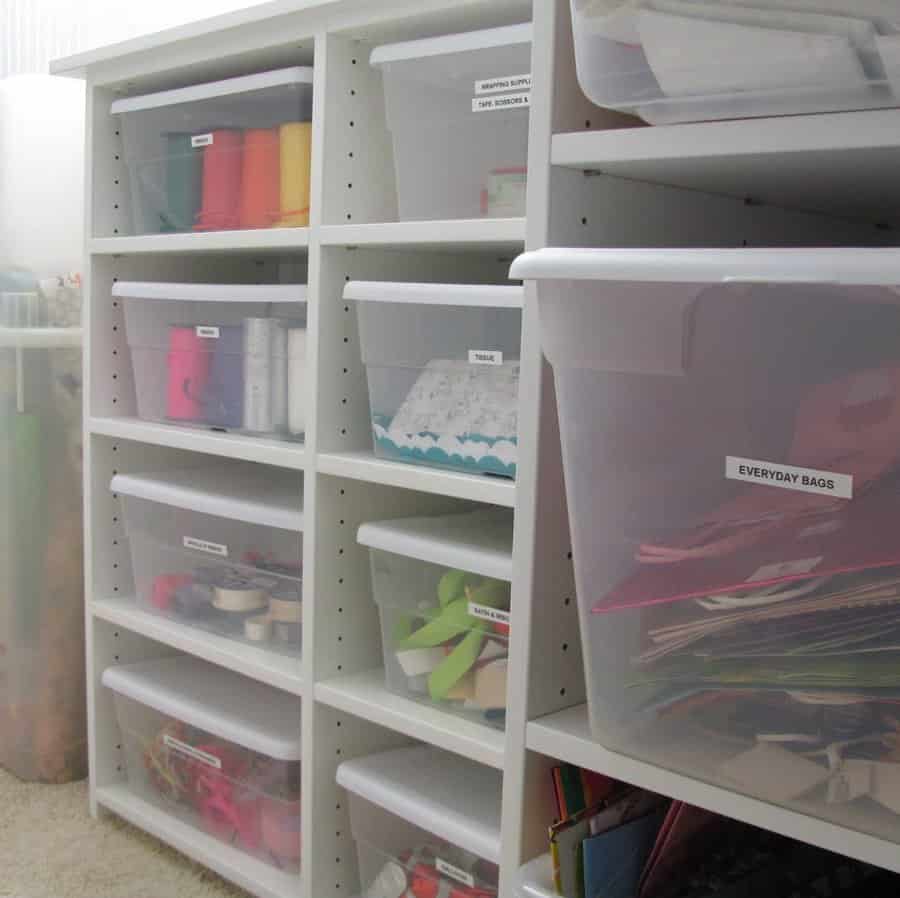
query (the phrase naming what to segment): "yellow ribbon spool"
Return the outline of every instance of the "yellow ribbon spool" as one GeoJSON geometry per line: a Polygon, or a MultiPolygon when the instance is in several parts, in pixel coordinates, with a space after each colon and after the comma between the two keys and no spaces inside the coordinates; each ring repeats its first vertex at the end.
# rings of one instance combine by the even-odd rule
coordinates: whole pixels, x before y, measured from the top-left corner
{"type": "Polygon", "coordinates": [[[276,222],[275,227],[295,227],[308,226],[309,219],[311,141],[311,122],[291,122],[280,125],[280,208],[281,218],[276,222]]]}

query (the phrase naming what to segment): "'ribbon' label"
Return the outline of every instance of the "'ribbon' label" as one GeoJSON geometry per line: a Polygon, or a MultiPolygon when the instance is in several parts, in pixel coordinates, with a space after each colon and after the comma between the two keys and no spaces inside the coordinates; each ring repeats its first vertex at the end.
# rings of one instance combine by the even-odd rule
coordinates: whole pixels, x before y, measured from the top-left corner
{"type": "Polygon", "coordinates": [[[163,739],[165,745],[172,750],[219,770],[222,768],[222,764],[221,759],[213,755],[193,747],[165,733],[163,739]]]}
{"type": "Polygon", "coordinates": [[[465,871],[439,858],[435,858],[435,865],[438,872],[455,880],[471,888],[475,888],[475,881],[473,876],[465,871]]]}
{"type": "Polygon", "coordinates": [[[195,135],[191,137],[191,144],[192,148],[196,148],[205,146],[212,145],[214,139],[212,133],[207,133],[205,134],[195,135]]]}
{"type": "Polygon", "coordinates": [[[220,331],[219,327],[211,326],[195,326],[195,332],[197,337],[211,339],[220,339],[220,331]]]}
{"type": "Polygon", "coordinates": [[[228,557],[228,549],[226,545],[187,536],[183,537],[183,547],[223,557],[228,557]]]}

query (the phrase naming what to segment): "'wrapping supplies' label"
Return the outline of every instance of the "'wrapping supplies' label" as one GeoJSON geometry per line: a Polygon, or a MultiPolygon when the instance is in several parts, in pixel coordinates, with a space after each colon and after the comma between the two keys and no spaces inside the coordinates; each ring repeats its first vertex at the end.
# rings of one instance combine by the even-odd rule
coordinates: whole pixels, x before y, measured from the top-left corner
{"type": "Polygon", "coordinates": [[[510,621],[510,612],[483,605],[470,601],[468,604],[468,612],[470,616],[492,622],[509,625],[510,621]]]}
{"type": "Polygon", "coordinates": [[[726,461],[726,478],[744,482],[830,496],[835,498],[852,499],[853,493],[853,476],[812,469],[777,464],[759,460],[727,456],[726,461]]]}
{"type": "Polygon", "coordinates": [[[530,106],[530,93],[525,93],[493,95],[478,97],[474,97],[472,101],[472,112],[494,111],[517,108],[530,106]]]}
{"type": "Polygon", "coordinates": [[[211,326],[195,326],[195,333],[197,337],[211,339],[220,339],[220,331],[219,327],[211,326]]]}
{"type": "Polygon", "coordinates": [[[503,365],[503,355],[502,351],[488,350],[468,350],[468,360],[469,364],[493,365],[503,365]]]}
{"type": "Polygon", "coordinates": [[[212,145],[214,139],[212,133],[208,133],[204,134],[191,136],[191,144],[192,148],[197,148],[212,145]]]}
{"type": "Polygon", "coordinates": [[[505,76],[474,81],[474,90],[476,95],[490,94],[517,91],[529,91],[532,86],[532,75],[528,74],[505,76]]]}
{"type": "Polygon", "coordinates": [[[228,557],[228,549],[226,545],[216,543],[196,538],[186,536],[182,538],[184,548],[192,549],[223,557],[228,557]]]}
{"type": "Polygon", "coordinates": [[[441,874],[453,879],[471,888],[475,888],[475,881],[472,875],[457,867],[439,858],[435,858],[435,867],[441,874]]]}
{"type": "Polygon", "coordinates": [[[213,755],[193,747],[167,734],[163,734],[163,740],[165,745],[172,750],[219,770],[221,770],[222,764],[221,759],[213,755]]]}

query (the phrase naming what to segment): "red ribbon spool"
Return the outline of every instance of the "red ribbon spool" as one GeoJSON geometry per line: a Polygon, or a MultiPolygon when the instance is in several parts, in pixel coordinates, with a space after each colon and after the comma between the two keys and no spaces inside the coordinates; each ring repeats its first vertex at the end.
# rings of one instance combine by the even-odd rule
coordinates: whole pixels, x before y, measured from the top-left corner
{"type": "Polygon", "coordinates": [[[241,131],[221,129],[211,132],[212,142],[205,146],[203,153],[202,200],[194,227],[195,231],[206,231],[236,229],[240,227],[239,207],[241,195],[242,155],[243,136],[241,131]]]}
{"type": "Polygon", "coordinates": [[[239,220],[241,228],[256,228],[269,227],[279,215],[280,203],[280,141],[277,129],[252,129],[244,132],[239,220]]]}

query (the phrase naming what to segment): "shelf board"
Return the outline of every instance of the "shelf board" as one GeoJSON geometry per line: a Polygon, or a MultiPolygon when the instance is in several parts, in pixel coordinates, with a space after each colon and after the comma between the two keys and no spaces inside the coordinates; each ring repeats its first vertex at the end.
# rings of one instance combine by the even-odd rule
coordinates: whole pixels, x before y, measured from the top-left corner
{"type": "Polygon", "coordinates": [[[300,890],[300,875],[281,871],[205,833],[138,796],[125,785],[114,785],[97,788],[96,799],[100,805],[147,832],[261,898],[296,898],[300,890]]]}
{"type": "MultiPolygon", "coordinates": [[[[526,748],[541,754],[596,771],[631,784],[714,811],[723,815],[900,873],[900,854],[896,843],[816,816],[813,807],[808,814],[776,805],[668,769],[660,764],[649,763],[605,748],[591,737],[586,705],[579,705],[529,722],[526,732],[526,748]]],[[[860,814],[855,817],[861,827],[866,826],[866,815],[860,814]]],[[[896,821],[896,816],[885,811],[886,823],[896,821]]],[[[661,755],[666,746],[659,745],[661,755]]]]}
{"type": "Polygon", "coordinates": [[[385,671],[381,668],[318,683],[315,687],[315,699],[332,707],[494,768],[503,769],[504,762],[505,732],[444,711],[439,708],[394,694],[385,688],[385,671]]]}
{"type": "Polygon", "coordinates": [[[539,856],[521,867],[519,873],[519,890],[521,898],[558,898],[553,879],[552,859],[549,853],[539,856]]]}
{"type": "Polygon", "coordinates": [[[309,242],[309,228],[264,228],[248,230],[234,230],[211,232],[155,234],[93,238],[89,241],[89,252],[94,255],[113,255],[178,252],[200,252],[204,253],[254,251],[275,252],[289,250],[306,250],[309,242]]]}
{"type": "Polygon", "coordinates": [[[900,202],[900,182],[896,177],[896,162],[900,148],[900,120],[895,109],[768,118],[554,134],[550,156],[554,165],[753,200],[785,207],[885,221],[896,220],[900,202]]]}
{"type": "Polygon", "coordinates": [[[9,327],[0,327],[0,348],[76,348],[81,346],[83,333],[80,327],[13,328],[9,327]]]}
{"type": "Polygon", "coordinates": [[[302,696],[304,691],[301,658],[284,655],[191,627],[142,609],[134,597],[97,599],[91,605],[92,614],[98,618],[210,662],[295,695],[302,696]]]}
{"type": "Polygon", "coordinates": [[[94,417],[89,419],[88,426],[91,433],[111,437],[199,452],[218,456],[252,461],[295,470],[304,470],[306,455],[303,443],[249,436],[145,421],[135,418],[94,417]]]}
{"type": "Polygon", "coordinates": [[[351,452],[319,454],[316,467],[320,473],[344,477],[451,497],[510,507],[515,505],[515,482],[507,478],[470,474],[418,465],[400,463],[378,458],[371,451],[356,451],[351,452]]]}
{"type": "Polygon", "coordinates": [[[525,218],[490,219],[486,218],[379,223],[321,226],[321,240],[323,245],[364,246],[377,246],[402,248],[469,249],[501,252],[518,253],[523,248],[525,236],[525,218]]]}

